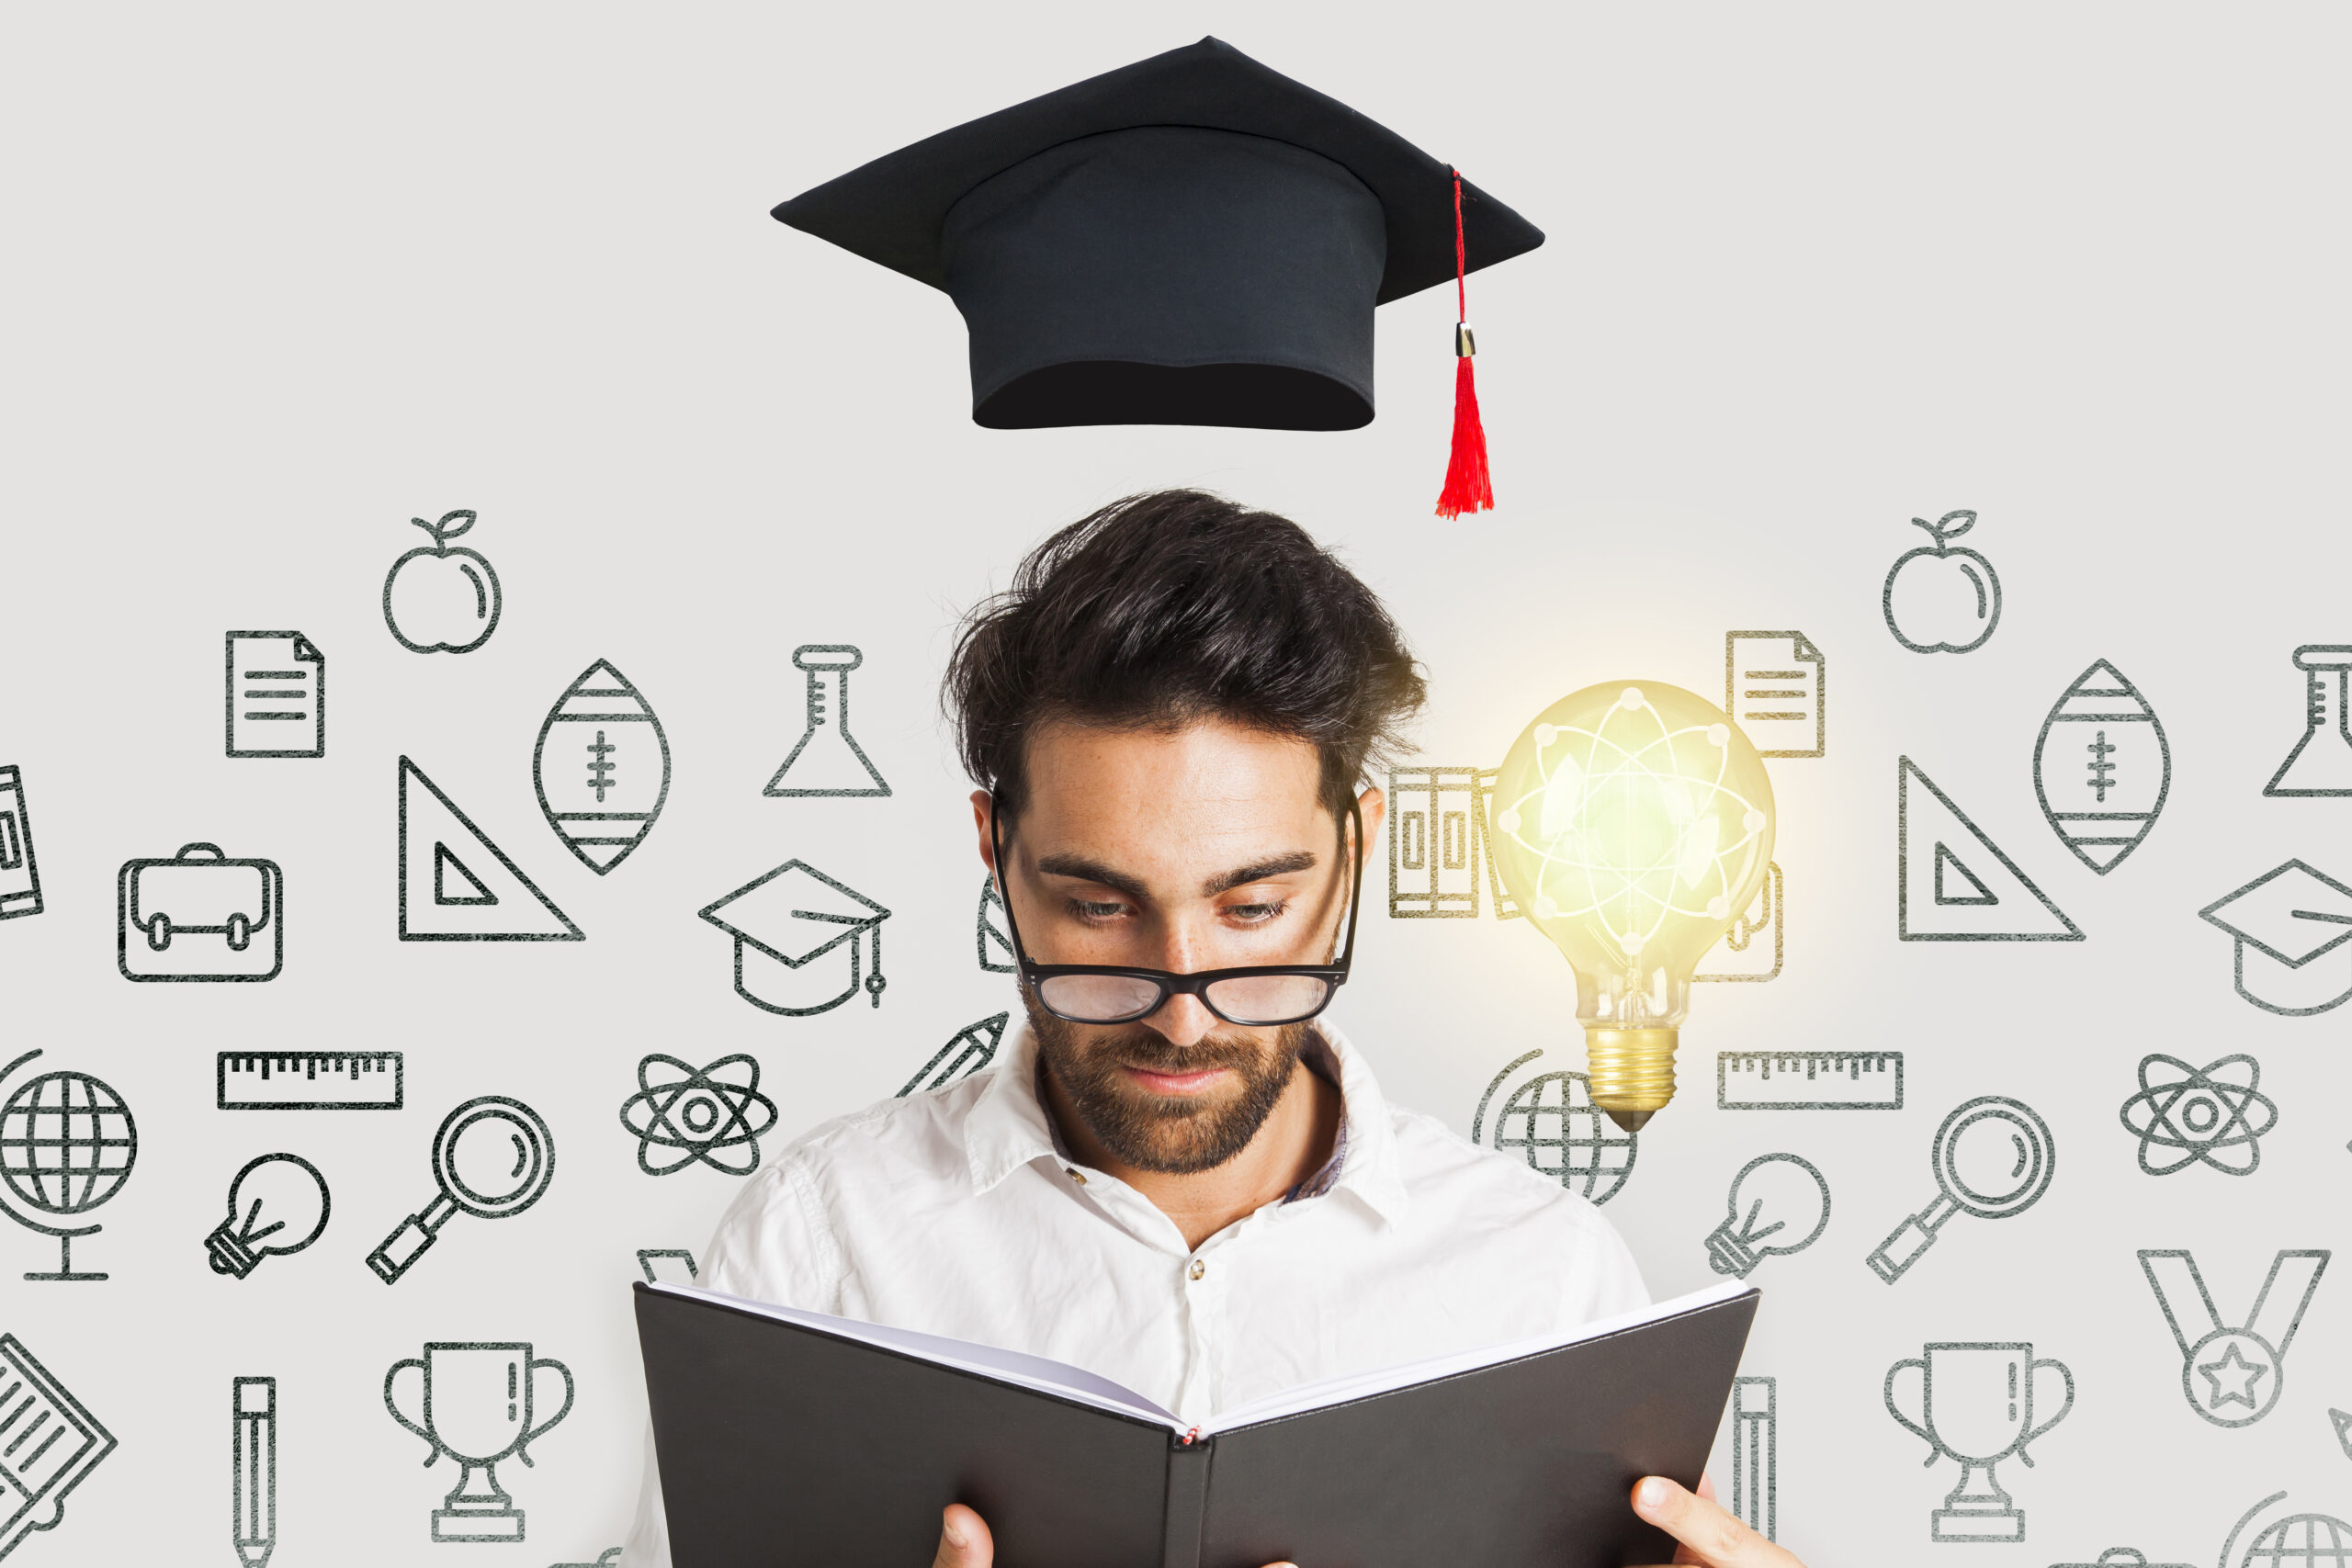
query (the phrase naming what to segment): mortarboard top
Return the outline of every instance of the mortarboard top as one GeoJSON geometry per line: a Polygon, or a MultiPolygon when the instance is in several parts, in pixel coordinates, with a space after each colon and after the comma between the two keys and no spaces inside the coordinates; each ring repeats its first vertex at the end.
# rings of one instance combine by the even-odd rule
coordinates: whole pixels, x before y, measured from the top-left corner
{"type": "Polygon", "coordinates": [[[701,918],[796,970],[888,918],[890,911],[797,859],[788,862],[701,909],[701,918]]]}
{"type": "Polygon", "coordinates": [[[2352,939],[2352,888],[2322,874],[2297,859],[2290,861],[2199,911],[2201,917],[2284,964],[2298,968],[2352,939]]]}
{"type": "MultiPolygon", "coordinates": [[[[1373,418],[1373,308],[1455,277],[1454,184],[1450,167],[1351,108],[1208,38],[954,128],[887,155],[775,207],[776,219],[952,295],[969,327],[975,422],[994,428],[1152,423],[1300,429],[1355,429],[1373,418]]],[[[1540,246],[1542,231],[1465,181],[1460,190],[1467,269],[1476,270],[1540,246]]]]}

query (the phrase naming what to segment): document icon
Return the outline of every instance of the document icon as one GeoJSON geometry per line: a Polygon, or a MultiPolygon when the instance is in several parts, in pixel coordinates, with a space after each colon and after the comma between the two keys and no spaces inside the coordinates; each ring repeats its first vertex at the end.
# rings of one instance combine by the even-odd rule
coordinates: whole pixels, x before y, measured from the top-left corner
{"type": "Polygon", "coordinates": [[[233,758],[271,757],[321,758],[324,750],[324,655],[300,632],[230,632],[226,635],[225,706],[227,755],[233,758]]]}
{"type": "Polygon", "coordinates": [[[1726,711],[1764,757],[1820,758],[1826,751],[1825,704],[1826,660],[1801,631],[1733,631],[1726,634],[1726,711]]]}

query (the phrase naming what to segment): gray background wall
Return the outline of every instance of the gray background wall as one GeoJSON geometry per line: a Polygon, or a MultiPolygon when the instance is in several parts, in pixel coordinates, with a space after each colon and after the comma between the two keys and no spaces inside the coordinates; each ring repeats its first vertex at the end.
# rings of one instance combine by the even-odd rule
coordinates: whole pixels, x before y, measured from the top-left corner
{"type": "MultiPolygon", "coordinates": [[[[2345,1242],[2346,1018],[2272,1016],[2233,994],[2230,940],[2196,911],[2289,856],[2352,877],[2352,802],[2261,797],[2303,716],[2297,644],[2346,641],[2344,22],[2329,7],[1986,6],[1935,17],[1869,7],[516,7],[411,6],[371,21],[300,6],[14,16],[0,62],[11,273],[0,495],[0,761],[24,769],[46,911],[0,924],[0,1041],[113,1085],[138,1118],[138,1168],[74,1257],[105,1283],[29,1283],[55,1244],[0,1225],[0,1321],[120,1440],[21,1562],[229,1561],[227,1403],[233,1375],[279,1380],[280,1563],[584,1562],[621,1539],[635,1495],[641,1404],[627,1307],[639,1247],[699,1247],[736,1183],[703,1167],[649,1179],[617,1116],[643,1055],[756,1055],[784,1136],[897,1089],[956,1028],[1012,1004],[1007,982],[975,966],[969,815],[932,700],[953,619],[1047,529],[1129,491],[1195,483],[1289,513],[1341,550],[1392,604],[1433,676],[1425,758],[1487,764],[1557,694],[1628,673],[1718,693],[1727,629],[1801,627],[1830,661],[1827,756],[1773,762],[1791,911],[1780,979],[1702,989],[1684,1038],[1683,1089],[1611,1207],[1659,1296],[1699,1287],[1732,1174],[1758,1153],[1804,1155],[1836,1194],[1824,1239],[1769,1263],[1749,1371],[1778,1378],[1780,1535],[1810,1561],[2086,1562],[2114,1544],[2201,1563],[2252,1504],[2352,1516],[2352,1481],[2325,1412],[2352,1402],[2352,1275],[2322,1279],[2268,1416],[2233,1431],[2198,1419],[2136,1250],[2189,1247],[2232,1322],[2278,1251],[2345,1242]],[[991,434],[968,423],[962,325],[946,299],[772,223],[768,205],[915,137],[1210,31],[1403,131],[1544,225],[1550,243],[1469,285],[1500,510],[1440,525],[1453,302],[1434,290],[1381,312],[1378,422],[1338,436],[1160,428],[991,434]],[[578,1407],[502,1478],[529,1516],[521,1546],[432,1545],[426,1518],[455,1478],[381,1408],[387,1368],[449,1339],[527,1340],[578,1377],[578,1407]],[[1999,1474],[2030,1517],[2024,1545],[1929,1548],[1928,1517],[1957,1478],[1885,1414],[1886,1370],[1935,1340],[2028,1340],[2074,1371],[2072,1416],[1999,1474]],[[116,869],[200,840],[285,868],[285,972],[268,985],[131,986],[114,972],[116,869]],[[666,811],[636,854],[601,880],[563,852],[532,798],[531,748],[549,705],[595,659],[617,664],[661,715],[676,763],[666,811]],[[2170,735],[2172,793],[2147,841],[2104,879],[2066,854],[2036,807],[2030,759],[2050,705],[2097,658],[2128,673],[2170,735]],[[731,994],[727,941],[694,911],[794,855],[887,904],[885,1000],[780,1020],[731,994]],[[395,939],[394,759],[411,755],[587,933],[579,944],[406,944],[395,939]],[[1895,758],[1914,758],[2087,934],[2081,943],[1902,943],[1895,939],[1895,758]],[[447,1109],[485,1092],[535,1105],[561,1151],[548,1197],[512,1221],[460,1220],[389,1291],[360,1259],[432,1193],[426,1147],[447,1109]],[[1945,1111],[1982,1093],[2031,1103],[2059,1146],[2050,1195],[2014,1220],[1957,1220],[1903,1282],[1882,1285],[1862,1258],[1934,1190],[1928,1147],[1945,1111]],[[2280,1113],[2255,1175],[2143,1175],[2119,1113],[2149,1052],[2203,1062],[2251,1051],[2280,1113]],[[467,507],[506,598],[492,640],[465,657],[403,651],[378,607],[412,517],[467,507]],[[2005,593],[1998,631],[1967,656],[1905,652],[1881,619],[1881,584],[1924,517],[1969,507],[2005,593]],[[316,761],[223,756],[220,637],[240,627],[300,628],[329,661],[329,748],[316,761]],[[266,1115],[214,1109],[215,1053],[255,1047],[404,1052],[406,1110],[266,1115]],[[1896,1113],[1720,1111],[1711,1090],[1719,1049],[1902,1050],[1908,1099],[1896,1113]],[[796,644],[859,644],[854,728],[896,791],[887,801],[762,798],[801,724],[796,644]],[[209,1272],[200,1247],[244,1161],[279,1148],[313,1160],[334,1196],[324,1238],[238,1282],[209,1272]]],[[[1522,921],[1371,921],[1341,1013],[1393,1097],[1467,1127],[1492,1075],[1539,1044],[1575,1054],[1566,966],[1522,921]]]]}

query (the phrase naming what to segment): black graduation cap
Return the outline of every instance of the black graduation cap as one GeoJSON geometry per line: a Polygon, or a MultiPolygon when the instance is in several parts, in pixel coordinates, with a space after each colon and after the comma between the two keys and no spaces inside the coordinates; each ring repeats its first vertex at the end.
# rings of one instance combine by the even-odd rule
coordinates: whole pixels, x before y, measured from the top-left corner
{"type": "MultiPolygon", "coordinates": [[[[1374,417],[1374,307],[1457,277],[1456,176],[1452,169],[1355,110],[1207,38],[949,130],[880,158],[775,208],[775,218],[950,294],[968,323],[976,423],[992,429],[1160,423],[1328,431],[1361,427],[1374,417]]],[[[1472,271],[1536,248],[1544,233],[1510,209],[1464,181],[1458,185],[1462,262],[1472,271]]]]}

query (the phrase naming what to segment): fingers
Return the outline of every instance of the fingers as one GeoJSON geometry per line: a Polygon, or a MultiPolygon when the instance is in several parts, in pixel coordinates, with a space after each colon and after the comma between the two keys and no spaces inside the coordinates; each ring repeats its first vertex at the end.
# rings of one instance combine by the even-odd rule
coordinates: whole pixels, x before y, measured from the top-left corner
{"type": "Polygon", "coordinates": [[[1803,1568],[1794,1556],[1760,1536],[1721,1507],[1665,1478],[1653,1476],[1639,1482],[1633,1490],[1633,1506],[1638,1517],[1668,1532],[1681,1545],[1675,1562],[1708,1568],[1803,1568]]]}
{"type": "Polygon", "coordinates": [[[933,1568],[991,1568],[993,1558],[992,1538],[983,1519],[970,1507],[961,1504],[950,1504],[943,1509],[943,1529],[933,1568]]]}

